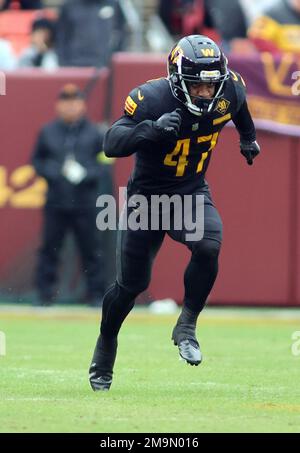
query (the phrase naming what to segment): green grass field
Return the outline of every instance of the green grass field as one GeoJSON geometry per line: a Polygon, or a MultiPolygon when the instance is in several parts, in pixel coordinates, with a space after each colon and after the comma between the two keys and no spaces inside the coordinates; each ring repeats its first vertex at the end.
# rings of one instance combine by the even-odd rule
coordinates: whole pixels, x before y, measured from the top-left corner
{"type": "Polygon", "coordinates": [[[87,372],[98,330],[98,315],[96,311],[87,309],[58,308],[50,309],[10,308],[0,307],[0,330],[6,334],[7,351],[5,356],[0,356],[0,432],[76,432],[121,433],[144,432],[148,433],[173,432],[300,432],[300,356],[293,356],[291,349],[293,331],[300,331],[300,317],[298,311],[232,310],[206,309],[199,323],[198,334],[204,356],[204,362],[198,367],[192,367],[179,360],[177,350],[169,340],[176,315],[155,315],[142,311],[132,312],[121,332],[114,381],[110,392],[93,393],[88,385],[87,372]]]}

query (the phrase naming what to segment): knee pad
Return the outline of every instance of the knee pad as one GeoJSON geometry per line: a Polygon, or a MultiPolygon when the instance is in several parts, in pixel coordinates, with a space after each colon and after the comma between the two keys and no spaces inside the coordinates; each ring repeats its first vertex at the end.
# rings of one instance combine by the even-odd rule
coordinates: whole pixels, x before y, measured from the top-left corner
{"type": "Polygon", "coordinates": [[[217,241],[210,239],[202,239],[202,240],[195,243],[192,247],[192,258],[193,260],[203,262],[203,261],[208,262],[214,261],[218,259],[219,254],[221,246],[221,245],[222,244],[217,241]]]}

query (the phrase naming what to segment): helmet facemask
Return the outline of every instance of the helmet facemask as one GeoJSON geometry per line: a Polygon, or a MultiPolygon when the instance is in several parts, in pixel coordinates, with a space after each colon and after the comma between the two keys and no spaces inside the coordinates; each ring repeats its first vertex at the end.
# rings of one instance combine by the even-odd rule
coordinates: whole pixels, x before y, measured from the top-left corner
{"type": "Polygon", "coordinates": [[[196,63],[190,60],[180,53],[177,58],[175,63],[168,65],[169,79],[173,95],[181,102],[184,103],[190,112],[198,116],[202,116],[211,112],[212,112],[218,100],[222,97],[224,90],[224,85],[229,76],[229,73],[227,69],[227,59],[221,54],[221,60],[206,60],[202,62],[196,63]],[[191,96],[189,90],[189,83],[211,83],[215,84],[215,91],[212,98],[206,98],[198,96],[191,96]]]}

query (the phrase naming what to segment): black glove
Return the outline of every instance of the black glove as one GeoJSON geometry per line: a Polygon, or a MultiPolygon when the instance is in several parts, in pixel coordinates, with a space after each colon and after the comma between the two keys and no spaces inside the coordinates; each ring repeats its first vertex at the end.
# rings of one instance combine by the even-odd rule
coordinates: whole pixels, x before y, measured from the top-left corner
{"type": "Polygon", "coordinates": [[[246,158],[248,165],[252,165],[253,164],[253,160],[260,152],[260,147],[256,141],[251,141],[241,140],[240,142],[240,146],[241,154],[246,158]]]}
{"type": "Polygon", "coordinates": [[[154,122],[154,127],[159,130],[163,132],[165,135],[170,136],[178,136],[182,120],[180,114],[181,110],[182,109],[178,108],[172,112],[163,114],[158,120],[154,122]]]}

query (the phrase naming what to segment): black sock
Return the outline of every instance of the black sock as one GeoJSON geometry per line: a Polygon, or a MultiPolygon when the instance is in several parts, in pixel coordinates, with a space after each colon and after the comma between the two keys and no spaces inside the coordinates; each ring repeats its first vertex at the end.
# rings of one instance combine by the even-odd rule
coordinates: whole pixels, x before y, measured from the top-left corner
{"type": "Polygon", "coordinates": [[[218,259],[220,244],[212,240],[203,239],[193,251],[192,256],[184,275],[185,293],[184,302],[185,306],[195,313],[200,313],[204,307],[209,294],[210,293],[216,279],[218,271],[218,259]]]}

